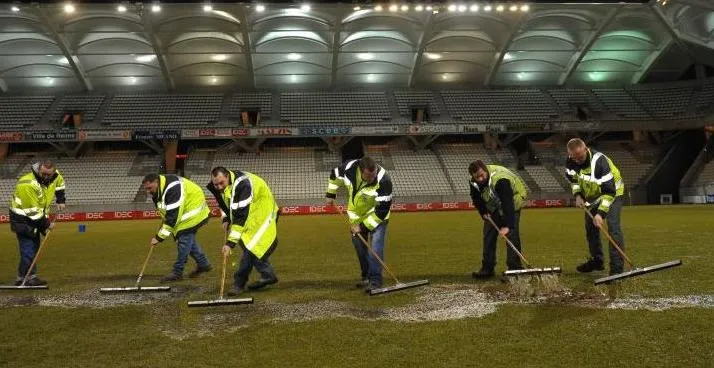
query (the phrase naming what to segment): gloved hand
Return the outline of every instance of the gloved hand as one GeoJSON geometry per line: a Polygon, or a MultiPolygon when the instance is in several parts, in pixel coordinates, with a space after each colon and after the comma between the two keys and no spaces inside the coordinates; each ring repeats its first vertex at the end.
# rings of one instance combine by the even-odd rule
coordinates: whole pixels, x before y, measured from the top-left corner
{"type": "Polygon", "coordinates": [[[360,233],[363,232],[364,228],[362,224],[361,223],[359,224],[354,224],[350,225],[350,230],[353,235],[354,236],[355,236],[360,233]]]}
{"type": "Polygon", "coordinates": [[[582,208],[586,205],[585,201],[582,196],[578,195],[575,198],[576,203],[576,207],[581,208],[582,208]]]}

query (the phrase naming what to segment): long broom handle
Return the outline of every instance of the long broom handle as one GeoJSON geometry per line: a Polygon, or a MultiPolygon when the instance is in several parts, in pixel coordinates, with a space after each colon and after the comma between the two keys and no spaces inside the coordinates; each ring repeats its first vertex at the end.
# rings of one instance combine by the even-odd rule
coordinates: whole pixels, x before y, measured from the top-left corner
{"type": "MultiPolygon", "coordinates": [[[[359,237],[361,241],[372,255],[395,281],[397,284],[401,283],[393,272],[389,268],[386,264],[372,248],[368,242],[364,238],[360,233],[354,234],[359,237]]],[[[341,215],[344,215],[344,211],[339,207],[338,208],[335,204],[334,208],[335,207],[341,215]]]]}
{"type": "Polygon", "coordinates": [[[494,228],[499,234],[502,238],[504,238],[506,242],[510,247],[518,256],[528,268],[533,268],[524,256],[515,246],[506,235],[504,235],[500,234],[500,229],[490,216],[487,217],[487,219],[494,228]]]}
{"type": "Polygon", "coordinates": [[[362,242],[366,247],[368,250],[372,255],[381,265],[390,275],[393,278],[397,284],[401,284],[401,283],[396,276],[389,268],[386,264],[372,248],[369,244],[359,232],[355,235],[358,236],[362,242]]]}
{"type": "Polygon", "coordinates": [[[151,245],[148,253],[137,279],[136,283],[136,287],[138,288],[142,279],[150,258],[152,254],[155,247],[155,245],[151,245]]]}
{"type": "Polygon", "coordinates": [[[24,286],[32,270],[36,264],[41,252],[49,237],[51,230],[48,230],[44,238],[41,242],[37,252],[31,263],[31,264],[26,273],[20,286],[24,286]]]}
{"type": "MultiPolygon", "coordinates": [[[[223,254],[222,271],[221,284],[220,289],[219,300],[223,299],[225,283],[227,257],[227,256],[228,255],[223,254]]],[[[227,238],[227,232],[224,231],[224,239],[223,246],[225,246],[227,238]]]]}
{"type": "MultiPolygon", "coordinates": [[[[607,229],[603,229],[603,231],[606,236],[610,242],[627,263],[630,268],[635,268],[633,263],[629,258],[624,252],[618,244],[612,237],[607,229]]],[[[588,206],[583,206],[582,208],[593,221],[594,221],[594,217],[587,207],[588,206]]]]}

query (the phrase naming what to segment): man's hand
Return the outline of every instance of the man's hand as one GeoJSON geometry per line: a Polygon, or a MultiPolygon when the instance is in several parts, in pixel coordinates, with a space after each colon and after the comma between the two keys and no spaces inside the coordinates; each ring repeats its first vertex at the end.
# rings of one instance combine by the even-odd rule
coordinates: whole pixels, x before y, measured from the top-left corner
{"type": "Polygon", "coordinates": [[[222,248],[222,253],[224,257],[228,257],[231,253],[232,249],[230,246],[226,245],[225,244],[222,248]]]}
{"type": "Polygon", "coordinates": [[[58,203],[57,205],[57,209],[60,211],[64,211],[65,207],[66,207],[65,203],[58,203]]]}
{"type": "Polygon", "coordinates": [[[230,226],[230,222],[226,221],[227,222],[223,222],[222,224],[224,232],[228,232],[230,226]]]}
{"type": "Polygon", "coordinates": [[[362,228],[360,224],[354,224],[350,226],[351,233],[354,235],[361,233],[362,228]]]}
{"type": "Polygon", "coordinates": [[[485,221],[487,221],[491,219],[491,215],[487,213],[488,214],[485,214],[482,216],[485,221]]]}
{"type": "Polygon", "coordinates": [[[327,206],[334,206],[335,204],[335,200],[332,198],[326,198],[326,201],[325,202],[327,206]]]}
{"type": "Polygon", "coordinates": [[[603,225],[603,219],[601,215],[600,214],[596,214],[594,217],[593,222],[594,226],[599,229],[602,229],[603,225]]]}
{"type": "Polygon", "coordinates": [[[48,230],[52,230],[54,227],[54,222],[50,222],[49,227],[48,225],[48,230]]]}
{"type": "Polygon", "coordinates": [[[501,227],[499,231],[499,234],[504,237],[508,235],[509,231],[510,231],[508,227],[501,227]]]}
{"type": "Polygon", "coordinates": [[[585,200],[579,195],[575,197],[575,201],[576,207],[581,208],[583,208],[585,205],[585,200]]]}
{"type": "Polygon", "coordinates": [[[151,246],[155,246],[161,242],[155,237],[153,237],[150,242],[151,246]]]}

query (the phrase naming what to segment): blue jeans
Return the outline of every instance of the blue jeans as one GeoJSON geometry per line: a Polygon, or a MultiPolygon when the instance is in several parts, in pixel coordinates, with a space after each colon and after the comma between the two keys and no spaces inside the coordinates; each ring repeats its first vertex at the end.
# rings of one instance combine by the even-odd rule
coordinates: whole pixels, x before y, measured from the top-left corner
{"type": "MultiPolygon", "coordinates": [[[[234,286],[243,289],[248,281],[249,275],[254,266],[259,273],[262,280],[273,280],[277,278],[273,268],[269,261],[270,253],[266,253],[261,260],[243,246],[243,253],[238,267],[234,275],[234,286]]],[[[277,238],[271,247],[271,250],[277,246],[277,238]]]]}
{"type": "Polygon", "coordinates": [[[196,232],[183,232],[185,233],[180,233],[176,239],[178,254],[176,262],[174,263],[172,272],[177,275],[182,275],[184,270],[184,266],[188,259],[189,255],[195,260],[199,268],[207,268],[211,266],[205,254],[198,243],[196,241],[196,232]]]}
{"type": "MultiPolygon", "coordinates": [[[[625,249],[624,235],[621,229],[620,217],[623,204],[622,197],[616,197],[611,205],[605,220],[607,224],[607,229],[612,237],[624,252],[625,249]]],[[[586,214],[584,214],[585,218],[586,237],[588,242],[590,255],[594,260],[604,263],[604,258],[601,241],[600,232],[594,225],[592,219],[586,214]]],[[[609,266],[611,275],[623,272],[623,260],[612,244],[610,244],[609,251],[610,261],[609,266]]],[[[596,214],[596,208],[590,212],[596,214]]]]}
{"type": "MultiPolygon", "coordinates": [[[[382,283],[382,267],[378,260],[369,252],[366,246],[358,236],[352,236],[352,242],[354,247],[359,261],[362,279],[368,279],[371,284],[376,286],[381,287],[382,283]]],[[[387,228],[387,224],[383,222],[371,232],[365,231],[361,233],[362,237],[369,242],[372,249],[379,257],[380,259],[384,260],[384,242],[387,228]]]]}
{"type": "MultiPolygon", "coordinates": [[[[19,246],[20,260],[18,270],[18,281],[24,278],[33,260],[36,255],[40,245],[40,236],[39,234],[34,237],[30,237],[23,235],[16,234],[17,236],[19,246]]],[[[32,270],[28,279],[35,277],[37,269],[36,264],[32,270]]]]}

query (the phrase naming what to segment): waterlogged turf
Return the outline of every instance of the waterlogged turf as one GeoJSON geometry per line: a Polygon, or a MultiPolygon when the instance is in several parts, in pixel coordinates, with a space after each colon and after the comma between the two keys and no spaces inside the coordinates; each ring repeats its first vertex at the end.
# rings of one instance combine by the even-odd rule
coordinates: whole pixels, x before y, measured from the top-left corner
{"type": "MultiPolygon", "coordinates": [[[[50,282],[50,290],[0,291],[0,366],[165,367],[245,365],[326,367],[360,366],[482,366],[487,364],[553,367],[594,366],[706,366],[714,360],[714,277],[711,222],[714,207],[699,206],[627,207],[622,212],[628,255],[641,267],[681,258],[683,266],[633,278],[608,286],[593,286],[593,281],[606,273],[578,274],[574,267],[587,258],[582,212],[574,209],[525,210],[521,229],[525,255],[535,267],[563,266],[559,277],[525,277],[506,281],[473,281],[469,274],[480,266],[482,224],[474,212],[393,214],[387,237],[386,260],[402,282],[430,279],[431,285],[372,297],[355,288],[358,266],[344,219],[338,216],[281,217],[279,246],[272,259],[281,282],[262,291],[246,293],[256,304],[205,308],[187,308],[186,301],[216,299],[219,285],[221,232],[216,220],[200,231],[198,239],[214,265],[214,271],[199,278],[176,282],[169,293],[100,294],[98,288],[133,286],[148,249],[148,242],[157,227],[157,221],[89,222],[85,233],[77,232],[78,223],[59,223],[40,259],[40,276],[50,282]]],[[[4,284],[13,282],[17,265],[17,245],[6,224],[0,227],[0,279],[4,284]]],[[[175,244],[169,240],[159,246],[148,266],[143,286],[154,286],[169,271],[175,256],[175,244]]],[[[500,243],[499,272],[503,270],[506,244],[500,243]]],[[[189,260],[186,274],[196,266],[189,260]]]]}

